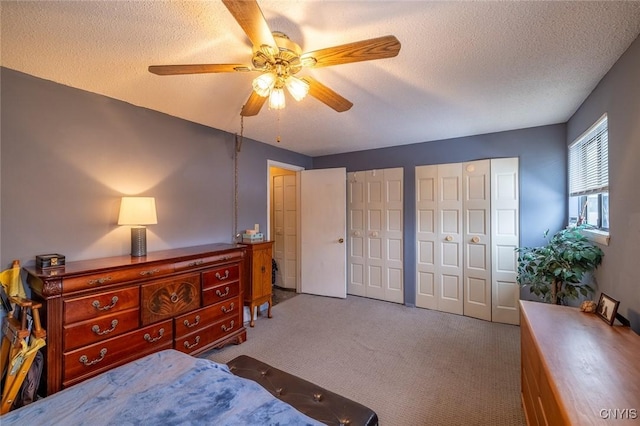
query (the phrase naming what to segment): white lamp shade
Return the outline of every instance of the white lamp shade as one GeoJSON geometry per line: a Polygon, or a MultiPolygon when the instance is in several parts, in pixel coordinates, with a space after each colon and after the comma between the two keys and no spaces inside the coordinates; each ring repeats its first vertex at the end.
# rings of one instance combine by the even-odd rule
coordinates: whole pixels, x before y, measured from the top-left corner
{"type": "Polygon", "coordinates": [[[296,101],[300,101],[308,94],[309,88],[309,84],[302,80],[293,76],[289,76],[286,81],[285,84],[289,92],[296,101]]]}
{"type": "Polygon", "coordinates": [[[146,225],[157,224],[157,218],[155,201],[155,197],[122,197],[118,221],[118,225],[146,225]]]}
{"type": "Polygon", "coordinates": [[[271,92],[275,85],[276,80],[276,76],[271,73],[264,73],[259,76],[253,80],[252,85],[255,92],[260,96],[264,97],[268,96],[271,92]]]}
{"type": "Polygon", "coordinates": [[[284,90],[281,88],[275,88],[271,93],[269,99],[269,108],[274,109],[283,109],[285,106],[285,99],[284,90]]]}

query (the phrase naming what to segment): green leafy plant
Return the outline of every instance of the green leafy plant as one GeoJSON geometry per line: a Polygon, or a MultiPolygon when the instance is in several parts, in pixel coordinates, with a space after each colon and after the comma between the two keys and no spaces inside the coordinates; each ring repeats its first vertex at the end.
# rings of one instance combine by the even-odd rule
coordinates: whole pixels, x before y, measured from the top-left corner
{"type": "Polygon", "coordinates": [[[595,291],[588,283],[582,283],[583,275],[594,270],[601,264],[604,255],[601,249],[589,241],[580,231],[587,226],[583,225],[572,228],[562,229],[549,239],[547,230],[544,235],[548,242],[544,247],[522,247],[515,249],[518,253],[518,270],[517,281],[521,287],[529,287],[530,292],[551,303],[562,304],[568,299],[577,299],[580,295],[587,296],[595,291]]]}

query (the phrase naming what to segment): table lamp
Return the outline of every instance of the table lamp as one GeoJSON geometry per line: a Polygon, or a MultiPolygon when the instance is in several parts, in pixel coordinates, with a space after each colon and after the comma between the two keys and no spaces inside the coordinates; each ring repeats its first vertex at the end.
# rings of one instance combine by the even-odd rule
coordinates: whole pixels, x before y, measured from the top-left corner
{"type": "Polygon", "coordinates": [[[131,256],[139,257],[147,255],[146,242],[146,229],[145,225],[157,224],[157,217],[154,197],[122,197],[118,221],[118,225],[131,225],[131,256]]]}

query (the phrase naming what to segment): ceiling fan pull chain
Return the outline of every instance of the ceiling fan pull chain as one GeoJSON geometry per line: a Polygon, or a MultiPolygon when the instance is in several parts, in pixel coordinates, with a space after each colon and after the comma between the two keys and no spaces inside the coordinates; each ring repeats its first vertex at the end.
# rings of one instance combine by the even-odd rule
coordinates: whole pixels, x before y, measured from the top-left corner
{"type": "Polygon", "coordinates": [[[277,131],[276,142],[279,143],[281,142],[280,129],[280,117],[281,113],[279,109],[277,112],[277,131]]]}
{"type": "Polygon", "coordinates": [[[240,236],[238,232],[238,165],[238,159],[242,144],[243,140],[244,124],[244,116],[240,115],[241,120],[240,138],[236,133],[235,142],[234,169],[234,233],[232,239],[232,241],[238,242],[240,236]]]}

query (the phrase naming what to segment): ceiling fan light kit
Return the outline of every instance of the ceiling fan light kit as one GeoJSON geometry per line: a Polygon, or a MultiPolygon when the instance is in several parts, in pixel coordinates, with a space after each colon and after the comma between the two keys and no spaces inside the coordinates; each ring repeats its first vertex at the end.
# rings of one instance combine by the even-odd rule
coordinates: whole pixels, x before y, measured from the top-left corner
{"type": "Polygon", "coordinates": [[[294,75],[304,68],[313,68],[394,57],[398,55],[402,44],[395,37],[390,35],[302,53],[302,49],[285,34],[277,31],[271,31],[256,0],[221,0],[245,32],[254,47],[250,66],[243,64],[158,65],[149,67],[149,71],[158,75],[173,75],[230,72],[257,72],[262,73],[252,81],[252,92],[242,109],[241,116],[252,116],[257,115],[268,97],[270,109],[281,109],[285,107],[284,86],[296,101],[300,101],[308,94],[330,107],[338,112],[344,112],[352,107],[352,103],[318,81],[308,76],[299,78],[294,75]]]}

